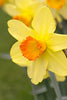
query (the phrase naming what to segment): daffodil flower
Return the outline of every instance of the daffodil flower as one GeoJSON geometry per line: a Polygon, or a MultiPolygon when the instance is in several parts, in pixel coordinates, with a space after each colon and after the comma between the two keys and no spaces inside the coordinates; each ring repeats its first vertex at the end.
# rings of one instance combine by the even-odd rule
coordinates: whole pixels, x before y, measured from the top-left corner
{"type": "MultiPolygon", "coordinates": [[[[63,16],[63,18],[67,20],[67,0],[46,0],[46,5],[48,5],[48,7],[50,7],[50,8],[55,18],[60,22],[62,21],[62,18],[60,17],[63,16]],[[60,16],[60,15],[62,15],[60,16]]],[[[45,0],[44,0],[45,1],[45,0]]]]}
{"type": "Polygon", "coordinates": [[[29,0],[15,0],[14,4],[8,3],[3,6],[5,7],[3,7],[6,12],[13,17],[13,19],[19,20],[23,22],[28,26],[30,26],[32,20],[38,8],[44,5],[43,3],[39,1],[29,0]]]}
{"type": "Polygon", "coordinates": [[[27,66],[27,71],[29,78],[31,78],[32,83],[37,84],[43,80],[47,72],[47,70],[51,71],[60,76],[66,76],[67,74],[67,59],[63,51],[62,50],[66,48],[67,48],[67,35],[62,35],[55,33],[54,32],[56,28],[55,25],[56,27],[55,21],[50,10],[48,9],[50,8],[45,7],[41,7],[38,11],[34,17],[32,22],[32,26],[31,28],[26,26],[25,24],[20,21],[16,20],[12,20],[8,21],[8,26],[9,26],[8,30],[11,35],[15,38],[17,39],[17,41],[12,47],[10,53],[12,60],[12,61],[21,66],[27,66]]]}

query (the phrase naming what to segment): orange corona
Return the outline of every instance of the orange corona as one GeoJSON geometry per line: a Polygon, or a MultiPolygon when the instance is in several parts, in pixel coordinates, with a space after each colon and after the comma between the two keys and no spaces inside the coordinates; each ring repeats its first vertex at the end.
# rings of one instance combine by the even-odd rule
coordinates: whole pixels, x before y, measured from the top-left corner
{"type": "Polygon", "coordinates": [[[0,0],[0,8],[4,2],[4,0],[0,0]]]}
{"type": "Polygon", "coordinates": [[[30,26],[32,18],[31,15],[30,15],[27,13],[23,13],[23,14],[15,16],[12,18],[14,19],[22,21],[26,26],[30,26]]]}
{"type": "Polygon", "coordinates": [[[49,6],[52,8],[58,9],[62,8],[62,7],[64,4],[66,0],[47,0],[48,7],[49,6]]]}
{"type": "Polygon", "coordinates": [[[28,59],[33,61],[37,59],[35,58],[37,58],[43,53],[46,48],[46,43],[44,47],[42,44],[43,43],[41,43],[35,39],[30,36],[26,38],[27,39],[23,41],[20,46],[20,49],[24,57],[28,58],[28,59]]]}

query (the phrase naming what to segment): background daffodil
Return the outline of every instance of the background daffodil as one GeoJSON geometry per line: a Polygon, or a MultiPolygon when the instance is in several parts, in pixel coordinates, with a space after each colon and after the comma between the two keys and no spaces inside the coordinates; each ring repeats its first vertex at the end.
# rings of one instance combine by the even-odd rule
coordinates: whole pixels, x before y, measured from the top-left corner
{"type": "Polygon", "coordinates": [[[67,0],[46,0],[46,3],[50,8],[54,16],[60,22],[62,21],[62,18],[60,17],[63,16],[63,18],[67,20],[67,0]],[[60,15],[62,15],[60,16],[60,15]]]}
{"type": "Polygon", "coordinates": [[[3,8],[7,13],[13,17],[13,19],[19,20],[23,22],[28,26],[30,26],[32,20],[38,8],[44,5],[43,3],[39,1],[29,0],[15,0],[14,4],[10,3],[5,4],[3,8]]]}
{"type": "Polygon", "coordinates": [[[63,16],[63,18],[67,20],[67,0],[44,0],[40,1],[42,0],[36,0],[39,1],[44,2],[45,5],[49,7],[52,12],[52,13],[55,19],[56,17],[57,21],[61,22],[62,21],[62,17],[61,16],[63,16]]]}
{"type": "Polygon", "coordinates": [[[55,26],[56,26],[55,22],[51,13],[49,9],[50,8],[45,7],[41,7],[43,8],[40,8],[34,17],[32,23],[32,28],[27,27],[25,24],[17,20],[12,20],[8,21],[8,26],[9,26],[8,30],[11,35],[15,38],[17,39],[17,41],[12,47],[10,53],[11,57],[13,62],[22,66],[27,66],[27,71],[28,75],[31,79],[32,83],[37,84],[43,80],[45,75],[46,75],[47,70],[49,70],[60,76],[66,76],[67,74],[67,59],[63,51],[62,50],[67,48],[67,35],[62,35],[55,33],[54,32],[56,28],[55,26]]]}

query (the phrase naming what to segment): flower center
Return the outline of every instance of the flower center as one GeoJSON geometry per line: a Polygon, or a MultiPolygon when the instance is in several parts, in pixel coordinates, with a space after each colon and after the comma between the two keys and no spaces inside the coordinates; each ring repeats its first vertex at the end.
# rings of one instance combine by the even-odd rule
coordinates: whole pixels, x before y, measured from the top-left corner
{"type": "Polygon", "coordinates": [[[4,2],[4,0],[0,0],[0,8],[4,2]]]}
{"type": "Polygon", "coordinates": [[[58,9],[62,8],[63,4],[64,6],[65,0],[46,0],[48,5],[49,6],[53,8],[58,9]]]}
{"type": "Polygon", "coordinates": [[[30,26],[32,18],[33,17],[29,14],[27,13],[23,13],[20,15],[14,16],[13,19],[14,19],[22,21],[25,25],[30,26]]]}
{"type": "Polygon", "coordinates": [[[26,57],[28,59],[33,61],[37,59],[35,58],[38,58],[46,49],[47,47],[45,42],[44,44],[39,41],[38,41],[30,36],[26,38],[27,39],[23,41],[20,45],[20,49],[24,57],[26,57]]]}

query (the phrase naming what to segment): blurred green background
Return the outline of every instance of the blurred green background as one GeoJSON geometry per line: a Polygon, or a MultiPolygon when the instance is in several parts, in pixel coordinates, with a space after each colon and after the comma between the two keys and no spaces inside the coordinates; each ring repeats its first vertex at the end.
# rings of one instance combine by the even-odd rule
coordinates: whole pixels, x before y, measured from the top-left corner
{"type": "MultiPolygon", "coordinates": [[[[51,85],[51,80],[49,78],[43,81],[43,82],[36,86],[32,85],[27,75],[26,74],[26,69],[23,68],[18,66],[19,65],[14,64],[9,57],[9,55],[8,55],[10,51],[10,49],[13,44],[16,40],[11,36],[10,35],[8,32],[7,21],[12,18],[9,16],[0,8],[0,100],[55,100],[56,96],[55,92],[52,86],[51,85]],[[46,87],[47,90],[44,90],[44,92],[38,93],[36,96],[34,91],[39,89],[43,86],[46,87]],[[4,54],[6,54],[5,56],[1,56],[4,54]]],[[[62,95],[65,96],[67,95],[67,80],[64,82],[59,82],[59,85],[62,95]]],[[[63,30],[61,30],[57,27],[56,33],[57,32],[67,34],[67,21],[64,20],[62,24],[63,24],[63,30]]]]}
{"type": "Polygon", "coordinates": [[[4,12],[3,11],[0,7],[0,55],[1,56],[1,54],[6,54],[6,55],[5,57],[0,57],[0,93],[0,100],[34,100],[34,98],[31,92],[32,92],[32,88],[30,82],[25,73],[25,69],[21,67],[20,67],[12,62],[7,56],[8,53],[9,55],[10,49],[12,45],[16,40],[11,36],[10,35],[7,30],[7,21],[10,19],[12,19],[4,12]]]}

